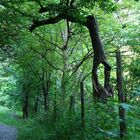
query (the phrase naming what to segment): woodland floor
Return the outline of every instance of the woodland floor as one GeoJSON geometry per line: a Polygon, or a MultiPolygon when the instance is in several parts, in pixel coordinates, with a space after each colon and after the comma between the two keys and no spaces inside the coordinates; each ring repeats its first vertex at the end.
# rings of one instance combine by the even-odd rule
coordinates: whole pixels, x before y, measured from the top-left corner
{"type": "Polygon", "coordinates": [[[16,140],[17,138],[17,129],[11,126],[0,124],[0,140],[16,140]]]}

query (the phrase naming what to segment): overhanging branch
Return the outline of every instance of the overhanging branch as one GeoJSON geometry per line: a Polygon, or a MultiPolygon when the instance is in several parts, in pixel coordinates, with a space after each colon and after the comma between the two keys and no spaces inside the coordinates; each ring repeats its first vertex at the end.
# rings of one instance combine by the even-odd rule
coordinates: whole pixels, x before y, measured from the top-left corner
{"type": "Polygon", "coordinates": [[[63,19],[62,16],[63,15],[58,15],[52,18],[46,19],[48,20],[44,20],[36,21],[38,20],[33,20],[33,24],[31,26],[29,30],[30,30],[31,33],[35,28],[45,25],[58,23],[59,21],[63,19]]]}

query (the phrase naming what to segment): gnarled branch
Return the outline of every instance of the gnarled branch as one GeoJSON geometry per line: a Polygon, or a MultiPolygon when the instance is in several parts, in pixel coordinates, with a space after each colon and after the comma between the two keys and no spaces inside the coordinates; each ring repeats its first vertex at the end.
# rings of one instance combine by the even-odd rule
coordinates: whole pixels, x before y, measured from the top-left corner
{"type": "MultiPolygon", "coordinates": [[[[30,31],[32,31],[37,27],[49,24],[54,24],[59,22],[60,20],[65,19],[71,22],[78,23],[82,24],[83,25],[88,28],[90,34],[92,45],[92,47],[94,51],[93,65],[92,74],[92,80],[93,86],[95,93],[95,97],[102,98],[106,99],[107,98],[107,94],[105,93],[109,92],[108,90],[109,84],[109,80],[110,72],[111,68],[106,59],[105,52],[103,46],[103,45],[99,36],[98,25],[98,24],[95,17],[91,15],[84,17],[84,20],[76,17],[74,11],[75,13],[76,9],[73,11],[73,15],[72,13],[69,13],[69,9],[65,12],[66,11],[62,12],[60,9],[60,13],[59,11],[55,11],[58,12],[60,14],[52,18],[50,18],[46,20],[38,21],[34,21],[31,27],[30,26],[30,31]],[[105,77],[104,75],[105,81],[105,85],[103,88],[100,84],[98,80],[98,76],[97,72],[99,64],[103,63],[105,71],[105,77]]],[[[41,12],[47,12],[47,8],[41,8],[43,9],[39,11],[41,12]]],[[[78,12],[77,13],[78,15],[78,12]]]]}
{"type": "Polygon", "coordinates": [[[55,16],[55,17],[44,20],[36,21],[38,20],[33,20],[33,24],[31,26],[29,30],[30,30],[31,33],[35,28],[45,25],[49,24],[53,24],[57,23],[61,20],[63,19],[62,16],[63,15],[59,15],[55,16]]]}

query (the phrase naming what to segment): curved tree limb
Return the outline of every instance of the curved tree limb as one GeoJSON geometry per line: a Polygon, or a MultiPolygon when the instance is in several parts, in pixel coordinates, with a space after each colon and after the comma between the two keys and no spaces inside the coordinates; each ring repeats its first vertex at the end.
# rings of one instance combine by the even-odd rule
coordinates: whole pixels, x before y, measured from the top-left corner
{"type": "MultiPolygon", "coordinates": [[[[77,18],[75,15],[75,13],[71,14],[70,15],[69,11],[68,11],[64,13],[60,11],[61,14],[59,14],[56,16],[52,18],[46,19],[48,20],[37,21],[33,21],[33,23],[31,27],[30,26],[30,31],[32,31],[37,27],[49,24],[54,24],[59,22],[60,20],[65,19],[66,19],[71,22],[78,23],[82,24],[83,25],[88,28],[89,31],[92,44],[92,47],[94,51],[93,63],[92,76],[92,80],[94,92],[95,97],[102,98],[102,99],[106,99],[108,95],[109,91],[109,85],[110,73],[111,67],[108,63],[106,59],[106,57],[103,45],[99,36],[98,25],[98,24],[95,17],[91,15],[84,17],[84,20],[82,19],[77,18]],[[104,76],[104,87],[102,87],[98,80],[98,73],[97,75],[98,66],[103,63],[105,71],[104,76]]],[[[43,11],[43,8],[41,12],[47,12],[47,7],[45,10],[45,7],[43,11]]]]}
{"type": "Polygon", "coordinates": [[[29,30],[30,30],[31,33],[35,28],[45,25],[49,24],[53,24],[57,23],[61,20],[63,19],[61,15],[58,15],[55,17],[44,20],[36,21],[38,20],[33,20],[33,24],[31,26],[29,30]]]}

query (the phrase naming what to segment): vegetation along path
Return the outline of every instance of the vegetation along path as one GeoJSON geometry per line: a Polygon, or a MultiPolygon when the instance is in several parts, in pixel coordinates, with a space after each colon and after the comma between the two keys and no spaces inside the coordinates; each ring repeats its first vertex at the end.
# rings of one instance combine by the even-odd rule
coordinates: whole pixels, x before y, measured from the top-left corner
{"type": "Polygon", "coordinates": [[[17,135],[17,131],[16,128],[6,125],[0,124],[0,140],[16,140],[17,135]]]}

